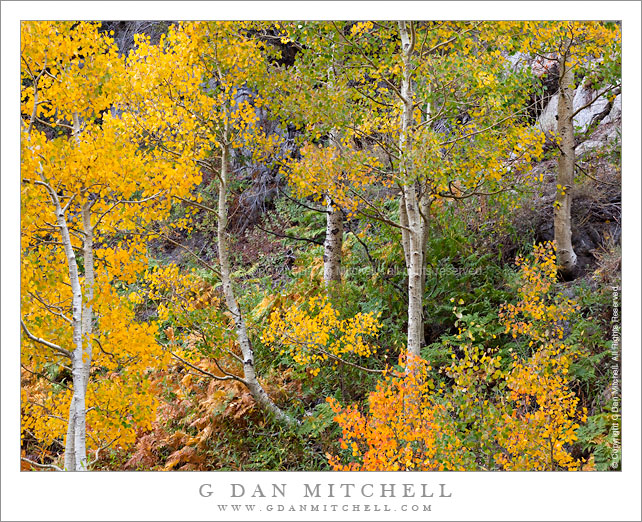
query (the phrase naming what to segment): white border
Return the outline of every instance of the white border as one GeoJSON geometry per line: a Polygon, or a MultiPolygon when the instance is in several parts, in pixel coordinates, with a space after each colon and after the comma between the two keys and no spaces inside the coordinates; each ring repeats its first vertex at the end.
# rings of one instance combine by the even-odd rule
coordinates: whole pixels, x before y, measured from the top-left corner
{"type": "MultiPolygon", "coordinates": [[[[295,490],[303,483],[446,483],[454,496],[450,499],[434,499],[431,514],[350,513],[256,513],[253,519],[266,520],[421,520],[640,520],[640,271],[640,2],[360,2],[2,2],[2,178],[1,318],[2,322],[2,520],[249,520],[248,514],[219,513],[214,505],[230,501],[226,496],[230,482],[246,483],[248,491],[254,484],[287,483],[290,490],[295,490]],[[624,471],[607,473],[404,473],[235,473],[126,473],[122,472],[83,474],[19,473],[16,435],[19,431],[18,393],[19,333],[18,313],[19,293],[19,176],[17,108],[19,104],[19,20],[24,19],[225,19],[364,19],[373,19],[623,19],[624,50],[623,187],[623,281],[623,340],[624,354],[623,377],[623,424],[624,471]],[[218,492],[210,500],[198,497],[198,486],[211,482],[218,492]]],[[[287,504],[301,500],[288,494],[287,504]]]]}

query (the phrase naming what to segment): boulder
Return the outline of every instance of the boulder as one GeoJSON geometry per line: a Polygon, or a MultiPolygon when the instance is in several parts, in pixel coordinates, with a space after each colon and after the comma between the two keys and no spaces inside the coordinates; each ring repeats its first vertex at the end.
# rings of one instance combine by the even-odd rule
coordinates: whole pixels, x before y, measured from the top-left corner
{"type": "MultiPolygon", "coordinates": [[[[612,108],[608,100],[605,96],[601,96],[597,99],[589,106],[578,113],[574,119],[574,126],[577,132],[586,132],[590,126],[603,120],[609,118],[608,122],[613,121],[616,117],[621,116],[621,95],[617,95],[612,108]]],[[[537,120],[537,126],[548,135],[557,131],[557,116],[558,94],[554,94],[550,99],[546,107],[537,120]]],[[[574,93],[573,106],[574,111],[585,105],[595,98],[597,92],[586,86],[584,80],[574,93]]]]}
{"type": "MultiPolygon", "coordinates": [[[[591,125],[600,121],[609,113],[610,105],[608,100],[605,96],[601,96],[589,106],[577,114],[574,119],[574,126],[578,132],[584,132],[588,130],[591,125]]],[[[576,90],[573,101],[573,110],[575,111],[595,98],[598,93],[586,85],[586,81],[584,79],[576,90]]]]}
{"type": "Polygon", "coordinates": [[[587,140],[576,147],[575,151],[576,157],[578,157],[591,150],[597,149],[603,147],[607,142],[600,140],[587,140]]]}
{"type": "Polygon", "coordinates": [[[550,136],[553,133],[557,132],[557,113],[558,99],[559,95],[555,94],[550,99],[546,107],[537,120],[537,127],[541,129],[546,134],[550,136]]]}
{"type": "Polygon", "coordinates": [[[602,148],[616,141],[620,135],[620,126],[613,126],[612,128],[604,127],[603,130],[598,130],[589,140],[585,141],[576,147],[575,152],[578,157],[591,150],[602,148]]]}

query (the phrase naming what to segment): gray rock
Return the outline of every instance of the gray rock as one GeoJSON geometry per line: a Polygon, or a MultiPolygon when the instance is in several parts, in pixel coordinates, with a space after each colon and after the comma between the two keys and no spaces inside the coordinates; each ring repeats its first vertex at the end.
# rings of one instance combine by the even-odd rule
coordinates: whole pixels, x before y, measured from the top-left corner
{"type": "MultiPolygon", "coordinates": [[[[621,115],[621,99],[619,94],[616,100],[619,98],[619,110],[614,102],[612,110],[608,100],[604,95],[597,99],[588,107],[579,112],[575,117],[573,122],[574,126],[578,132],[585,132],[590,126],[603,120],[611,116],[609,109],[615,115],[621,115]]],[[[546,107],[538,119],[537,126],[548,135],[557,131],[557,116],[558,94],[554,94],[550,99],[546,107]]],[[[574,93],[573,106],[574,111],[585,105],[595,98],[597,92],[585,86],[584,80],[574,93]]]]}
{"type": "Polygon", "coordinates": [[[525,53],[517,52],[515,54],[506,56],[506,60],[505,65],[506,69],[514,71],[518,71],[530,66],[531,59],[525,53]]]}
{"type": "Polygon", "coordinates": [[[576,147],[575,152],[576,156],[580,156],[589,151],[592,150],[603,147],[605,144],[605,142],[601,140],[587,140],[576,147]]]}
{"type": "MultiPolygon", "coordinates": [[[[588,107],[578,113],[574,119],[574,127],[581,132],[585,132],[590,126],[604,118],[608,113],[610,106],[608,99],[603,95],[597,99],[588,107]]],[[[575,111],[595,98],[597,92],[587,87],[584,80],[576,90],[573,101],[573,110],[575,111]]]]}
{"type": "Polygon", "coordinates": [[[620,126],[615,126],[606,136],[605,141],[614,141],[618,139],[621,139],[621,130],[620,126]]]}
{"type": "Polygon", "coordinates": [[[549,135],[557,131],[557,108],[559,95],[555,94],[550,99],[546,107],[539,117],[537,123],[537,127],[541,129],[545,134],[549,135]]]}

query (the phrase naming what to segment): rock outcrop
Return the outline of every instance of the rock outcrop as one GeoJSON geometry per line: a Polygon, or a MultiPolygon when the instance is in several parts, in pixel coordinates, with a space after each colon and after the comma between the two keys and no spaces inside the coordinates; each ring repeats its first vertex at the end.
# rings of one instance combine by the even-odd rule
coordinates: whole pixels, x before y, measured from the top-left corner
{"type": "MultiPolygon", "coordinates": [[[[595,97],[599,94],[587,85],[585,79],[575,91],[573,101],[573,110],[575,111],[588,104],[590,104],[578,113],[574,118],[574,126],[577,133],[585,133],[592,127],[604,120],[608,118],[607,122],[609,123],[614,121],[621,116],[621,98],[619,94],[619,113],[614,100],[613,107],[606,96],[595,97]],[[610,116],[613,111],[613,117],[610,116]]],[[[537,123],[538,127],[549,136],[556,132],[557,128],[557,114],[558,94],[554,94],[550,99],[546,107],[539,117],[537,123]]]]}

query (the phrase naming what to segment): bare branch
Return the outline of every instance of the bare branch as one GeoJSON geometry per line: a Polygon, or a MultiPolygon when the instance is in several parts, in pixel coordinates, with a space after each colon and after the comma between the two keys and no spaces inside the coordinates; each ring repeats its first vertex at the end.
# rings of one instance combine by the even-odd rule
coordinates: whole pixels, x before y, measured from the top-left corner
{"type": "Polygon", "coordinates": [[[622,185],[608,182],[609,181],[601,180],[597,179],[592,176],[581,166],[577,163],[574,165],[585,175],[589,178],[598,183],[600,183],[616,187],[620,187],[622,185]]]}
{"type": "Polygon", "coordinates": [[[24,322],[21,317],[20,323],[23,329],[27,336],[32,340],[36,342],[44,345],[52,349],[60,354],[65,356],[71,359],[72,357],[72,353],[65,349],[55,344],[38,337],[34,336],[27,328],[24,322]]]}
{"type": "Polygon", "coordinates": [[[98,345],[100,350],[105,354],[109,356],[113,359],[117,361],[118,360],[114,354],[105,350],[97,337],[92,337],[91,341],[92,340],[95,341],[98,345]]]}
{"type": "Polygon", "coordinates": [[[29,125],[27,131],[28,134],[31,134],[35,120],[36,120],[38,103],[38,83],[46,69],[46,53],[45,51],[44,61],[42,69],[38,76],[33,80],[34,96],[34,105],[29,125]]]}
{"type": "Polygon", "coordinates": [[[575,117],[578,113],[592,105],[595,101],[605,94],[619,87],[621,87],[621,84],[617,83],[619,84],[615,84],[604,90],[597,95],[591,100],[589,102],[582,106],[572,113],[571,118],[575,117]]]}
{"type": "Polygon", "coordinates": [[[98,217],[94,225],[95,229],[105,216],[109,213],[116,207],[121,204],[134,204],[143,203],[155,199],[164,193],[167,190],[162,190],[153,195],[143,199],[139,200],[118,200],[113,203],[111,207],[110,207],[98,217]]]}
{"type": "Polygon", "coordinates": [[[474,131],[456,138],[440,143],[439,146],[444,146],[458,142],[471,137],[488,131],[493,129],[497,127],[502,123],[510,119],[519,117],[519,113],[514,113],[484,128],[477,131],[474,131]]]}
{"type": "Polygon", "coordinates": [[[68,419],[66,419],[57,415],[53,414],[50,409],[42,404],[36,402],[30,401],[26,401],[29,402],[27,403],[32,405],[37,406],[42,409],[47,413],[48,417],[54,418],[63,422],[64,423],[68,423],[68,419]]]}
{"type": "Polygon", "coordinates": [[[95,458],[91,462],[87,463],[87,468],[88,468],[93,465],[98,461],[100,452],[106,449],[110,446],[117,440],[120,438],[120,435],[115,438],[105,445],[95,450],[95,458]]]}
{"type": "Polygon", "coordinates": [[[51,469],[57,471],[64,471],[61,468],[53,464],[43,464],[36,462],[24,457],[21,457],[21,460],[39,468],[46,469],[51,469]]]}
{"type": "Polygon", "coordinates": [[[262,227],[257,223],[253,225],[260,230],[277,237],[294,240],[299,241],[303,241],[311,243],[322,246],[325,244],[318,240],[284,234],[279,233],[271,230],[266,229],[262,227]]]}
{"type": "Polygon", "coordinates": [[[217,275],[220,275],[220,270],[213,266],[203,259],[197,254],[187,247],[172,239],[165,235],[161,235],[163,239],[186,251],[196,259],[197,261],[217,275]]]}
{"type": "Polygon", "coordinates": [[[281,188],[277,186],[277,191],[289,200],[302,207],[316,212],[329,214],[329,211],[325,209],[320,209],[306,204],[290,196],[281,188]]]}
{"type": "Polygon", "coordinates": [[[216,214],[218,214],[218,211],[202,204],[197,202],[186,199],[180,196],[174,195],[172,197],[200,209],[216,214]]]}
{"type": "Polygon", "coordinates": [[[226,376],[222,377],[211,373],[196,366],[187,361],[170,350],[168,350],[171,355],[185,365],[211,378],[221,381],[235,380],[247,386],[247,382],[239,377],[225,372],[226,376]]]}
{"type": "Polygon", "coordinates": [[[354,363],[347,361],[336,356],[324,350],[317,345],[316,348],[318,351],[332,359],[344,364],[348,365],[365,372],[372,373],[383,373],[385,370],[378,370],[364,367],[354,363]]]}
{"type": "Polygon", "coordinates": [[[371,373],[383,373],[385,370],[379,370],[367,368],[340,358],[321,348],[318,343],[301,341],[294,339],[286,333],[284,331],[284,336],[291,341],[297,344],[311,347],[316,350],[330,358],[339,362],[356,368],[363,371],[371,373]]]}
{"type": "Polygon", "coordinates": [[[383,222],[393,227],[406,230],[410,232],[410,229],[399,223],[396,223],[387,217],[374,205],[368,201],[359,194],[353,189],[349,189],[349,191],[366,204],[367,207],[375,211],[376,215],[375,215],[361,211],[359,212],[366,217],[372,218],[383,222]]]}
{"type": "Polygon", "coordinates": [[[60,386],[68,390],[69,391],[73,391],[72,389],[65,385],[61,383],[57,382],[54,381],[42,373],[31,370],[21,363],[21,367],[27,372],[44,379],[55,385],[60,386]]]}

